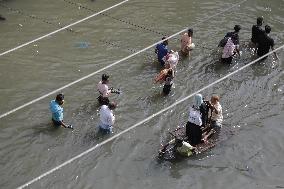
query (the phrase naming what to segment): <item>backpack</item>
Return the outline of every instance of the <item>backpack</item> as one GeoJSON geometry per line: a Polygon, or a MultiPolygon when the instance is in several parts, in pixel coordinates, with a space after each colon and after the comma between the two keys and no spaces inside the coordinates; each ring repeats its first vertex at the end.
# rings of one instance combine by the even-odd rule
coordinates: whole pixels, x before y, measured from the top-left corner
{"type": "Polygon", "coordinates": [[[220,41],[218,45],[218,47],[225,47],[226,44],[229,38],[230,37],[225,37],[221,40],[220,41]]]}

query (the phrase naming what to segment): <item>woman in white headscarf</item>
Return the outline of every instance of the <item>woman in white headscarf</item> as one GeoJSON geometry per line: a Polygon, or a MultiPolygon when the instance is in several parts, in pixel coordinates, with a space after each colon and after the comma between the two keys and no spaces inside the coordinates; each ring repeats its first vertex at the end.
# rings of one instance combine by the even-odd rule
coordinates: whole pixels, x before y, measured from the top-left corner
{"type": "Polygon", "coordinates": [[[201,127],[203,125],[202,120],[202,114],[200,111],[200,107],[203,103],[203,99],[201,94],[196,94],[194,98],[194,104],[189,110],[189,116],[188,121],[186,125],[186,135],[188,138],[189,143],[192,145],[196,145],[200,143],[201,143],[202,136],[202,132],[201,127]]]}

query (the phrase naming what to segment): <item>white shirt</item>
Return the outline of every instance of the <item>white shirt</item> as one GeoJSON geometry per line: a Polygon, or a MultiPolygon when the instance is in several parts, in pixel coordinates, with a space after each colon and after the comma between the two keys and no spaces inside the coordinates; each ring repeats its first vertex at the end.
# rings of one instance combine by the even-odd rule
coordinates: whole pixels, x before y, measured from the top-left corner
{"type": "Polygon", "coordinates": [[[218,112],[218,114],[215,113],[215,110],[212,111],[212,118],[211,116],[212,121],[216,121],[217,122],[222,123],[223,119],[222,110],[222,108],[219,102],[218,102],[214,105],[213,105],[218,112]]]}
{"type": "Polygon", "coordinates": [[[236,46],[233,42],[231,38],[228,38],[228,40],[223,50],[222,58],[228,58],[234,55],[234,53],[236,46]]]}
{"type": "Polygon", "coordinates": [[[100,93],[103,97],[108,97],[110,93],[110,91],[107,85],[108,84],[103,84],[102,81],[100,81],[97,86],[97,88],[100,93]]]}
{"type": "Polygon", "coordinates": [[[163,57],[164,62],[169,64],[171,68],[175,68],[178,63],[179,59],[179,57],[178,52],[175,52],[167,54],[164,58],[163,57]]]}
{"type": "Polygon", "coordinates": [[[201,114],[200,111],[197,110],[191,107],[189,110],[189,116],[188,120],[189,122],[199,126],[203,125],[202,124],[201,114]]]}
{"type": "Polygon", "coordinates": [[[100,125],[112,126],[113,125],[115,121],[115,117],[112,110],[110,110],[108,106],[104,105],[102,105],[100,111],[100,125]]]}

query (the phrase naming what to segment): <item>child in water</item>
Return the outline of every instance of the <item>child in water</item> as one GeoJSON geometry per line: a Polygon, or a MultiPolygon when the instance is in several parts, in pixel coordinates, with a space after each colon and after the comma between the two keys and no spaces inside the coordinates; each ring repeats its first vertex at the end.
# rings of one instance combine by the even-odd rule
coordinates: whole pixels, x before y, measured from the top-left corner
{"type": "Polygon", "coordinates": [[[172,68],[166,68],[164,69],[155,77],[154,82],[156,83],[160,82],[158,83],[165,83],[163,88],[163,92],[166,96],[167,95],[170,93],[171,89],[173,83],[174,73],[172,68]]]}

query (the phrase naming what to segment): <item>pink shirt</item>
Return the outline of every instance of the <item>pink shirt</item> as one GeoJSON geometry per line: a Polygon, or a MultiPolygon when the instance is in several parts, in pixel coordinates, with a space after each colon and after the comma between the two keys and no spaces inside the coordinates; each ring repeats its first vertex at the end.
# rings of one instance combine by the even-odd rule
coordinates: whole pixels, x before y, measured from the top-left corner
{"type": "Polygon", "coordinates": [[[223,50],[222,58],[228,58],[234,55],[234,52],[236,47],[231,39],[232,38],[228,38],[228,40],[223,50]]]}
{"type": "Polygon", "coordinates": [[[188,49],[191,44],[191,37],[189,37],[187,33],[185,33],[182,35],[181,42],[181,49],[183,52],[187,52],[190,50],[188,49]]]}
{"type": "Polygon", "coordinates": [[[100,81],[97,86],[97,88],[100,94],[104,97],[108,97],[110,93],[110,91],[107,85],[108,84],[103,84],[102,81],[100,81]]]}

